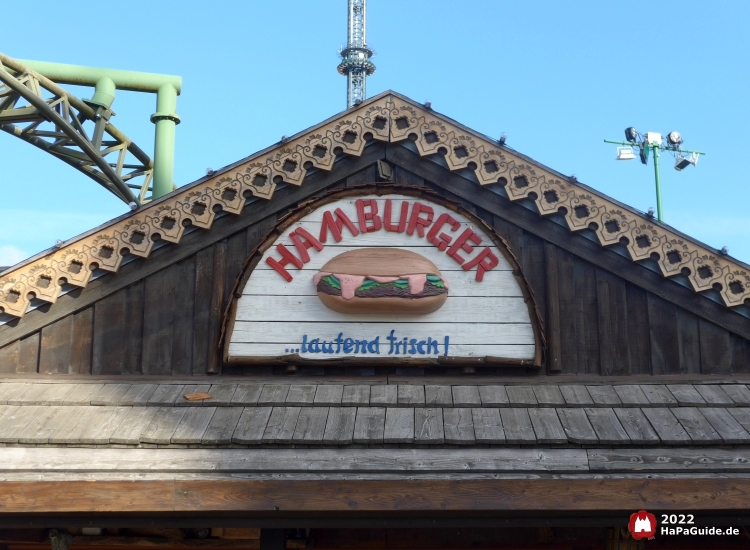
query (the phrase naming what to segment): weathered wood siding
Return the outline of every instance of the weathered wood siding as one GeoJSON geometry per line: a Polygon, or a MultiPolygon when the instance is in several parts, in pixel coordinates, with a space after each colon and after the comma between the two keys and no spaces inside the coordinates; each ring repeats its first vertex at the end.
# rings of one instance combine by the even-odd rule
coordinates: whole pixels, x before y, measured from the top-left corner
{"type": "MultiPolygon", "coordinates": [[[[230,367],[221,364],[217,346],[222,315],[244,261],[279,217],[300,201],[330,187],[344,187],[377,180],[374,159],[385,157],[382,146],[358,159],[344,161],[341,172],[350,177],[336,180],[331,173],[311,178],[302,188],[286,187],[269,203],[261,201],[245,209],[242,215],[220,218],[210,231],[196,230],[178,246],[167,244],[147,261],[135,260],[120,273],[103,277],[102,283],[84,291],[102,296],[59,319],[54,312],[74,306],[54,304],[46,314],[52,322],[30,332],[23,327],[41,323],[33,311],[22,319],[0,327],[0,335],[19,334],[18,338],[0,347],[0,373],[201,375],[209,373],[240,374],[247,372],[274,374],[273,367],[230,367]],[[123,277],[132,282],[121,288],[123,277]]],[[[506,219],[487,204],[473,205],[448,191],[446,182],[432,183],[394,163],[394,177],[398,182],[427,186],[452,199],[457,200],[493,226],[508,241],[529,280],[543,318],[548,345],[547,362],[543,369],[496,367],[481,369],[488,374],[576,374],[600,375],[721,374],[750,373],[750,341],[692,312],[689,302],[683,307],[647,290],[548,241],[506,219]]],[[[345,367],[314,367],[315,374],[358,373],[345,367]]],[[[525,209],[521,205],[509,203],[509,208],[525,209]]],[[[539,224],[555,223],[539,218],[539,224]]],[[[663,286],[676,284],[662,279],[663,286]]],[[[586,238],[572,234],[571,239],[586,238]]]]}

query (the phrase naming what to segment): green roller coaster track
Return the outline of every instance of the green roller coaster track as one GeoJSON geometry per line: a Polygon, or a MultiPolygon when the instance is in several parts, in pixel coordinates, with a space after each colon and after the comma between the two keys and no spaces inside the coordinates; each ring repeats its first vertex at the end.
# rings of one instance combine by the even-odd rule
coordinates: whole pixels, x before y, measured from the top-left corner
{"type": "Polygon", "coordinates": [[[79,170],[133,208],[173,191],[175,127],[180,120],[176,112],[176,99],[183,85],[179,76],[146,73],[13,59],[0,52],[0,129],[33,145],[79,170]],[[154,160],[111,123],[112,112],[111,107],[117,89],[157,94],[157,111],[150,117],[155,126],[154,160]],[[81,100],[63,89],[60,84],[96,86],[93,98],[81,100]]]}

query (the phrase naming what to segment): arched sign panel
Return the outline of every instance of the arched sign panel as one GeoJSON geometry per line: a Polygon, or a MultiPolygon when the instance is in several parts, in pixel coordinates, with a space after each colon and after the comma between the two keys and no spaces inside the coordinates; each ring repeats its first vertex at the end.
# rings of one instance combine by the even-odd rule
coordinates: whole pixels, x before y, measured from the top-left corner
{"type": "Polygon", "coordinates": [[[518,265],[502,239],[462,207],[429,192],[398,188],[374,188],[342,191],[311,203],[285,220],[263,243],[250,259],[238,283],[225,328],[224,355],[228,363],[311,362],[351,360],[379,363],[502,363],[541,366],[541,334],[534,304],[518,265]]]}

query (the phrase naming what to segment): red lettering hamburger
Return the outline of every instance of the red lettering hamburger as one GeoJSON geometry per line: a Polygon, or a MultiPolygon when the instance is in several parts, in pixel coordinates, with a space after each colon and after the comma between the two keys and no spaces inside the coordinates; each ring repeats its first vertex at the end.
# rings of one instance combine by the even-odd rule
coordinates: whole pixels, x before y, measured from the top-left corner
{"type": "Polygon", "coordinates": [[[448,296],[448,283],[434,264],[419,254],[407,250],[392,248],[365,248],[343,253],[328,261],[313,278],[318,297],[328,308],[341,313],[401,313],[424,314],[434,312],[444,304],[448,296]]]}

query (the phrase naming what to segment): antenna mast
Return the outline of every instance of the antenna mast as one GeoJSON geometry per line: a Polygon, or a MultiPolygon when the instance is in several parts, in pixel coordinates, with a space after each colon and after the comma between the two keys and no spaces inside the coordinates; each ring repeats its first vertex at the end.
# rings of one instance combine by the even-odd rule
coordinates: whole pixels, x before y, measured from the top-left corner
{"type": "Polygon", "coordinates": [[[366,96],[366,77],[375,72],[375,66],[369,59],[373,54],[372,50],[366,44],[366,0],[348,0],[348,41],[346,47],[342,48],[340,52],[342,60],[338,67],[338,72],[347,77],[347,109],[362,102],[366,96]]]}

